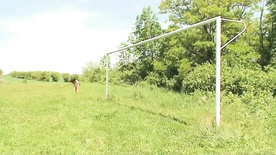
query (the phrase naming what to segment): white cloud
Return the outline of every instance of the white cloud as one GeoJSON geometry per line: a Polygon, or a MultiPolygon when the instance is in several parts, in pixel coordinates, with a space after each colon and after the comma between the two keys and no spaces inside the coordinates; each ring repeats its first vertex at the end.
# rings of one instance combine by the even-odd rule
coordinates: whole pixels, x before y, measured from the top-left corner
{"type": "MultiPolygon", "coordinates": [[[[11,38],[0,44],[0,51],[5,55],[0,57],[0,66],[3,71],[7,73],[13,70],[48,70],[62,72],[81,73],[83,64],[89,61],[100,61],[100,59],[106,53],[116,49],[121,42],[126,40],[128,35],[131,31],[131,29],[118,31],[103,31],[97,30],[92,27],[89,27],[85,24],[87,20],[95,20],[96,14],[71,10],[65,10],[57,12],[47,12],[33,15],[31,18],[12,21],[6,21],[6,25],[10,26],[5,30],[13,33],[16,37],[11,38]]],[[[94,22],[99,23],[99,21],[95,21],[94,22]]],[[[110,26],[112,30],[112,25],[110,25],[110,26]]]]}

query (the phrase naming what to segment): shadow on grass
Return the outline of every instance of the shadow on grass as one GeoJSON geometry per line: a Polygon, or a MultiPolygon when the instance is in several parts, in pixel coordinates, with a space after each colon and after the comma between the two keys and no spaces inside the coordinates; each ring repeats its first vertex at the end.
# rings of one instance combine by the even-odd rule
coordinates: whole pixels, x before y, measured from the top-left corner
{"type": "MultiPolygon", "coordinates": [[[[137,110],[148,113],[153,115],[160,116],[167,119],[170,119],[179,123],[186,125],[188,125],[188,123],[183,120],[180,119],[175,117],[168,116],[164,114],[160,113],[156,113],[152,111],[146,110],[139,107],[136,107],[132,106],[129,108],[136,110],[137,110]]],[[[125,106],[128,107],[130,106],[125,106]]]]}
{"type": "Polygon", "coordinates": [[[116,102],[112,102],[120,106],[123,106],[129,108],[133,110],[137,110],[147,113],[157,116],[160,116],[164,118],[172,120],[185,125],[187,125],[189,124],[185,121],[175,117],[168,116],[164,114],[160,113],[156,113],[152,111],[143,109],[143,108],[132,106],[130,106],[122,104],[116,102]]]}

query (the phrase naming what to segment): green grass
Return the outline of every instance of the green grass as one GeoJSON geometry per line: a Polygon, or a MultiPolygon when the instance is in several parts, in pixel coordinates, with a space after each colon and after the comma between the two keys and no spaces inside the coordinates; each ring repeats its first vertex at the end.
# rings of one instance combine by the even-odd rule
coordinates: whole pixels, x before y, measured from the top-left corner
{"type": "MultiPolygon", "coordinates": [[[[153,87],[147,88],[140,86],[110,86],[110,98],[105,100],[105,85],[94,83],[82,83],[79,94],[74,93],[73,85],[68,83],[48,83],[29,81],[23,84],[23,81],[5,76],[0,76],[0,154],[57,154],[62,153],[75,154],[276,154],[275,146],[276,136],[274,127],[269,125],[273,124],[272,118],[276,114],[266,109],[260,113],[253,113],[249,106],[239,102],[234,98],[226,97],[222,106],[222,120],[220,128],[214,126],[215,98],[213,93],[206,93],[197,91],[193,94],[189,95],[167,91],[153,87]]],[[[275,108],[275,102],[273,98],[269,106],[275,108]]]]}

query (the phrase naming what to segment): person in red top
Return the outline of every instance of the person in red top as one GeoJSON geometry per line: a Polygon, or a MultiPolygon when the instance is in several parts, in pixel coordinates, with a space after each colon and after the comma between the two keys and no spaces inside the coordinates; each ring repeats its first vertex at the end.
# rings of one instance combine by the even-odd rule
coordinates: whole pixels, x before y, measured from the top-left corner
{"type": "Polygon", "coordinates": [[[75,88],[75,92],[78,93],[79,92],[80,82],[76,79],[75,78],[72,80],[72,84],[73,83],[75,88]]]}

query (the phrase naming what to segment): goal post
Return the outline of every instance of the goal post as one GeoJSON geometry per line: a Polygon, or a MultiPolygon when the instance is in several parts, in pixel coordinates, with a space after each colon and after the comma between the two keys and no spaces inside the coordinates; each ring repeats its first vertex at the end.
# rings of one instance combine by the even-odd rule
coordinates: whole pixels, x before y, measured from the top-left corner
{"type": "Polygon", "coordinates": [[[215,89],[216,93],[216,123],[218,127],[220,123],[220,111],[221,91],[221,58],[221,17],[217,17],[216,20],[216,91],[215,89]]]}
{"type": "MultiPolygon", "coordinates": [[[[158,39],[163,38],[194,28],[208,24],[214,22],[216,22],[216,40],[215,38],[216,46],[216,90],[215,88],[216,94],[216,101],[215,99],[216,105],[215,107],[216,123],[218,127],[220,123],[220,112],[221,92],[221,51],[222,49],[236,38],[245,31],[246,27],[245,23],[241,21],[231,20],[227,19],[223,19],[219,16],[191,25],[187,26],[184,27],[168,33],[146,40],[140,42],[132,45],[112,51],[106,54],[107,57],[112,54],[115,53],[141,45],[145,44],[146,43],[151,42],[158,39]],[[222,47],[221,44],[221,32],[222,32],[221,28],[222,24],[222,20],[236,22],[243,23],[244,25],[244,29],[238,34],[224,45],[222,47]]],[[[107,99],[109,95],[108,84],[109,80],[108,75],[109,65],[108,67],[108,62],[106,62],[106,97],[107,99]]]]}

